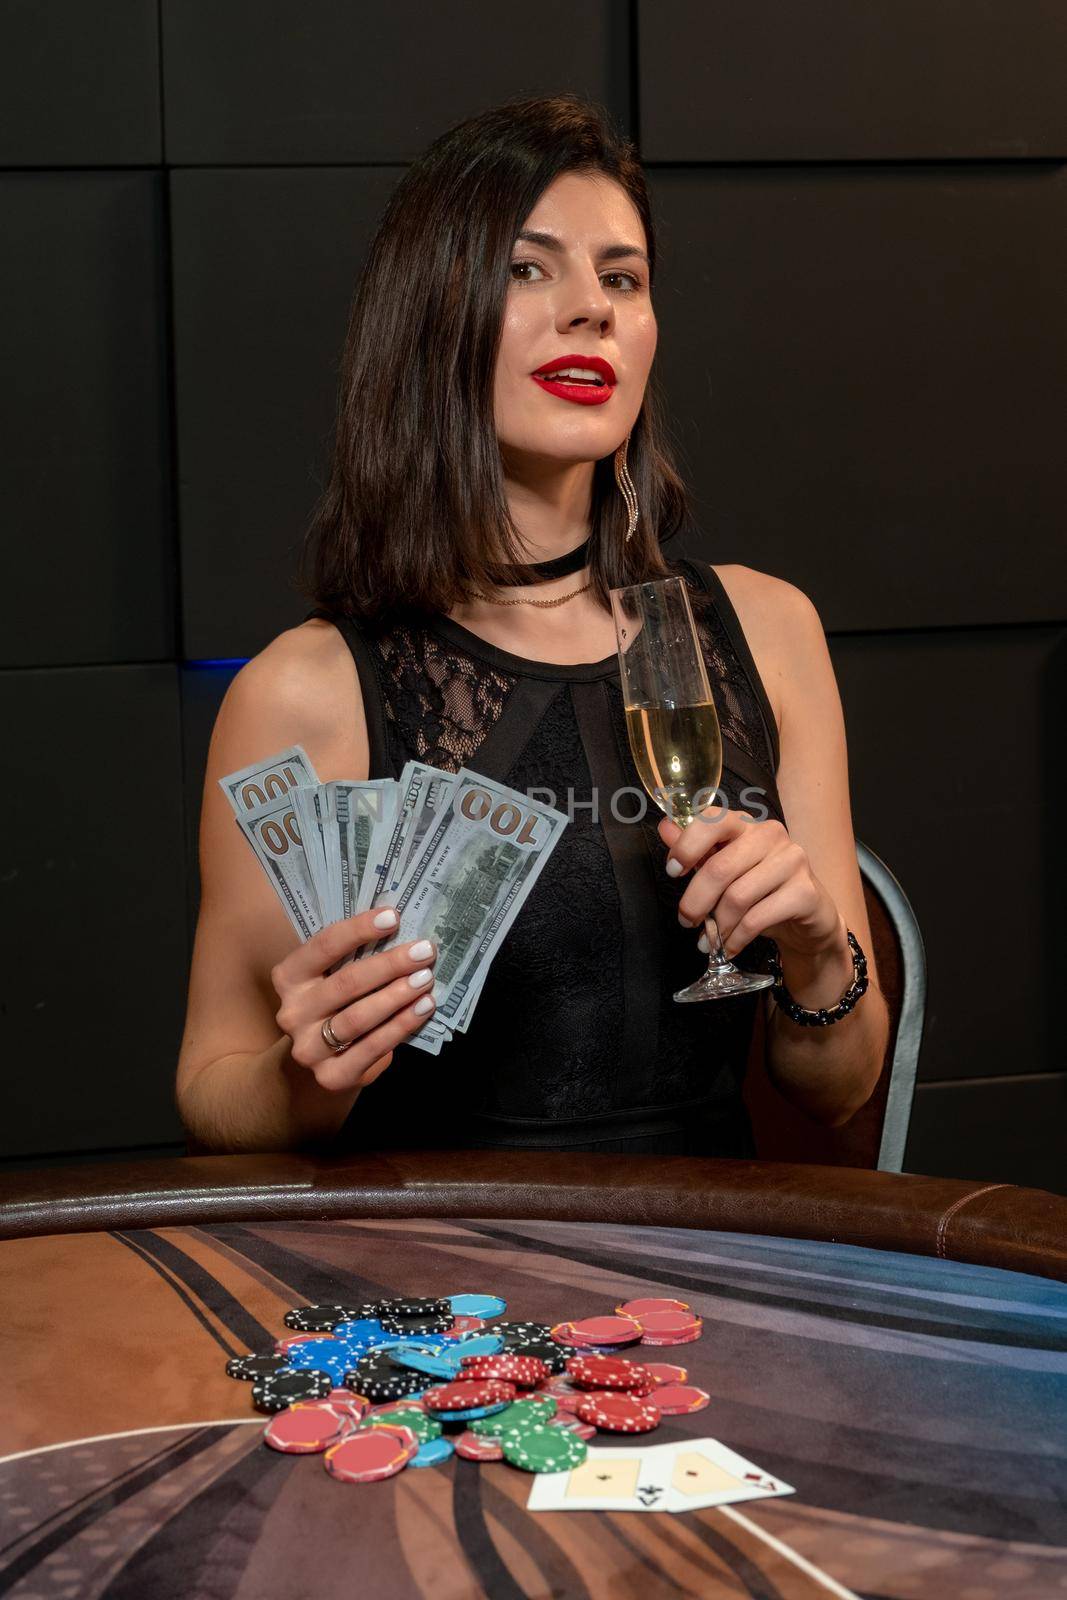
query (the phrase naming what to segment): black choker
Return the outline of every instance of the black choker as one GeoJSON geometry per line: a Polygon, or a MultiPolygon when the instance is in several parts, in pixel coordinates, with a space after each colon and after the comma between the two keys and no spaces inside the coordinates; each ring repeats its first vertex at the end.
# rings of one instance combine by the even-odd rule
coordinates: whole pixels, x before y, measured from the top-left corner
{"type": "MultiPolygon", "coordinates": [[[[530,563],[530,569],[538,578],[545,581],[565,576],[581,570],[588,563],[591,535],[583,544],[562,556],[538,563],[530,563]]],[[[525,578],[505,576],[514,569],[510,566],[503,569],[505,575],[495,580],[499,586],[510,586],[527,582],[525,578]]]]}

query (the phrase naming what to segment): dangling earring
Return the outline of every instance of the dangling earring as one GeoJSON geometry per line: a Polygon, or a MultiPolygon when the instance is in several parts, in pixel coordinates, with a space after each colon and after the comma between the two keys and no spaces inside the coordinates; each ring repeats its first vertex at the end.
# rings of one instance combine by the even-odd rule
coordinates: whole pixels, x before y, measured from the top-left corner
{"type": "Polygon", "coordinates": [[[627,505],[629,514],[628,527],[624,542],[628,542],[632,536],[637,524],[639,513],[636,491],[627,466],[627,449],[630,436],[629,432],[615,452],[614,465],[616,481],[627,505]]]}

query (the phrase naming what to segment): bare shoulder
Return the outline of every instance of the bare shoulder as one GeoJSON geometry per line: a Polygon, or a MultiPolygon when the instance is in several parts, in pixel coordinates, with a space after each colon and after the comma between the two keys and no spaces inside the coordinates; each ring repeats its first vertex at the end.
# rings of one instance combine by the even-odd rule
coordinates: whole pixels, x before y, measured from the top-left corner
{"type": "Polygon", "coordinates": [[[730,599],[749,645],[781,733],[786,690],[796,669],[798,652],[809,651],[814,629],[821,635],[822,629],[816,608],[803,590],[786,580],[741,564],[724,564],[713,567],[730,599]]]}
{"type": "Polygon", "coordinates": [[[240,669],[227,690],[215,729],[227,746],[234,740],[252,750],[247,762],[296,742],[304,746],[323,782],[340,775],[353,777],[367,765],[367,736],[358,673],[345,640],[336,626],[322,619],[311,619],[279,634],[240,669]]]}

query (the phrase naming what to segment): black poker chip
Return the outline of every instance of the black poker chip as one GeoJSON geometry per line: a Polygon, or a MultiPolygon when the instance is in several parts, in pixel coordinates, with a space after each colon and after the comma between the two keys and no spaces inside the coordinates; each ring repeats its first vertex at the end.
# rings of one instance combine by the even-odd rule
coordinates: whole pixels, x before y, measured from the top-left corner
{"type": "Polygon", "coordinates": [[[389,1334],[399,1336],[421,1336],[448,1331],[454,1326],[454,1317],[451,1313],[427,1315],[398,1315],[379,1311],[379,1320],[384,1331],[389,1334]]]}
{"type": "Polygon", "coordinates": [[[504,1348],[526,1356],[531,1356],[543,1362],[548,1368],[551,1374],[556,1375],[566,1371],[566,1359],[579,1353],[575,1348],[558,1344],[550,1339],[544,1343],[533,1343],[517,1345],[504,1348]]]}
{"type": "Polygon", "coordinates": [[[376,1314],[380,1316],[403,1317],[437,1317],[446,1316],[451,1319],[453,1314],[450,1300],[445,1298],[387,1298],[376,1302],[376,1314]]]}
{"type": "Polygon", "coordinates": [[[497,1334],[502,1338],[505,1349],[525,1349],[528,1345],[550,1342],[551,1334],[550,1326],[541,1322],[519,1321],[500,1321],[492,1323],[487,1331],[497,1334]]]}
{"type": "Polygon", "coordinates": [[[316,1304],[297,1307],[285,1313],[283,1321],[287,1327],[302,1332],[331,1332],[337,1323],[357,1320],[366,1315],[374,1315],[373,1310],[349,1305],[331,1304],[316,1304]]]}
{"type": "Polygon", "coordinates": [[[252,1391],[253,1404],[257,1409],[269,1413],[279,1412],[296,1401],[324,1399],[335,1384],[333,1378],[327,1372],[309,1369],[296,1371],[290,1370],[280,1371],[254,1381],[252,1391]]]}
{"type": "Polygon", "coordinates": [[[345,1386],[376,1404],[399,1400],[420,1393],[435,1382],[433,1376],[403,1367],[391,1361],[385,1351],[377,1351],[360,1358],[355,1367],[346,1372],[344,1380],[345,1386]]]}
{"type": "Polygon", "coordinates": [[[226,1364],[226,1372],[231,1378],[252,1381],[272,1375],[287,1366],[287,1357],[280,1354],[262,1355],[248,1354],[230,1359],[226,1364]]]}

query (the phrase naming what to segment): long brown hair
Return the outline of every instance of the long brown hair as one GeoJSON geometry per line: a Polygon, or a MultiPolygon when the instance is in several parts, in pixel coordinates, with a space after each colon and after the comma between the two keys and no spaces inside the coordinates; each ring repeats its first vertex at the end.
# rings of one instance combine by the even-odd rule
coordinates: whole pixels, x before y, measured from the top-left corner
{"type": "MultiPolygon", "coordinates": [[[[645,227],[651,289],[656,267],[656,239],[647,184],[635,147],[618,134],[604,108],[570,93],[512,99],[447,129],[407,170],[387,202],[354,295],[342,357],[331,471],[304,537],[298,583],[301,593],[329,611],[365,620],[405,610],[448,613],[468,587],[489,588],[502,565],[513,562],[525,582],[537,582],[523,560],[521,537],[509,513],[493,405],[494,374],[515,237],[548,183],[564,172],[603,173],[624,187],[645,227]]],[[[670,575],[660,543],[689,519],[688,497],[665,443],[662,402],[653,369],[628,441],[627,462],[640,507],[637,529],[626,544],[627,506],[615,483],[613,455],[594,464],[591,516],[590,591],[608,609],[608,588],[670,575]]]]}

